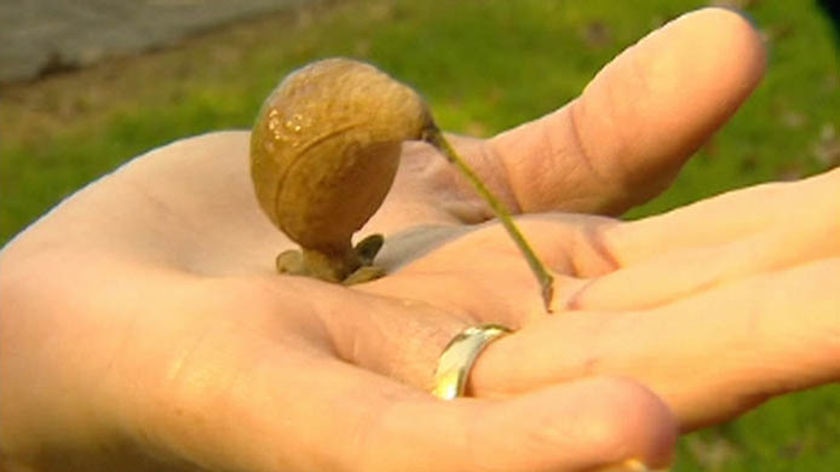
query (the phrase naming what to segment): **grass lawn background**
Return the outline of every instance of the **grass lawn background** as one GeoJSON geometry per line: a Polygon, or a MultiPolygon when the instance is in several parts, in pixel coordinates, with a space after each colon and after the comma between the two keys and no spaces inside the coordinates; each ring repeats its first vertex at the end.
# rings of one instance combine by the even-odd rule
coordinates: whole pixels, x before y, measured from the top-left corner
{"type": "MultiPolygon", "coordinates": [[[[391,74],[416,86],[428,99],[442,128],[483,137],[545,114],[577,95],[598,69],[621,50],[670,19],[708,2],[651,0],[615,1],[476,0],[431,2],[370,0],[320,3],[309,9],[271,16],[213,31],[177,46],[141,56],[118,59],[87,69],[52,76],[31,83],[0,86],[0,242],[6,241],[66,195],[139,153],[179,138],[217,129],[250,127],[260,103],[282,76],[301,64],[323,56],[348,55],[373,61],[391,74]]],[[[744,5],[768,40],[770,63],[765,82],[727,127],[699,152],[669,192],[627,215],[633,218],[663,211],[724,191],[764,181],[804,177],[840,164],[840,59],[831,26],[812,1],[778,2],[756,0],[735,2],[744,5]]],[[[840,462],[840,387],[833,385],[775,400],[735,422],[689,435],[682,440],[676,471],[710,470],[733,471],[833,471],[840,462]]]]}

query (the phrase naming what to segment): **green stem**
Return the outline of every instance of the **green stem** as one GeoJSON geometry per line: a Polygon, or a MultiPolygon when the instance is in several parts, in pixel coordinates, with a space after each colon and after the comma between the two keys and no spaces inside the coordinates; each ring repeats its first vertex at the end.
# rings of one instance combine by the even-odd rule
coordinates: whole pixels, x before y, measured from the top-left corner
{"type": "Polygon", "coordinates": [[[440,151],[462,173],[491,208],[522,253],[540,285],[542,299],[547,312],[551,312],[550,304],[553,297],[553,277],[540,260],[511,218],[510,213],[502,203],[488,188],[468,164],[461,158],[438,128],[432,127],[424,132],[424,139],[440,151]]]}

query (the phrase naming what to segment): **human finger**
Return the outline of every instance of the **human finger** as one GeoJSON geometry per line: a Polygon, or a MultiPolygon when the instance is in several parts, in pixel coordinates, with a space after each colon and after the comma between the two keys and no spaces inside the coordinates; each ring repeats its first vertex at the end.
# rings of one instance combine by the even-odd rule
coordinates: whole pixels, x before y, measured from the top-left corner
{"type": "Polygon", "coordinates": [[[756,276],[711,289],[654,309],[618,312],[572,311],[546,318],[496,342],[478,361],[471,376],[476,394],[482,396],[503,396],[519,394],[520,390],[595,375],[620,375],[632,377],[648,386],[666,401],[676,414],[684,431],[732,418],[773,396],[838,380],[840,373],[840,301],[836,296],[836,284],[840,274],[840,259],[833,258],[756,276]]]}
{"type": "Polygon", "coordinates": [[[807,237],[809,230],[818,230],[813,225],[831,225],[840,210],[840,168],[802,181],[770,183],[726,193],[667,213],[620,225],[609,226],[599,235],[599,239],[619,267],[624,267],[639,263],[667,252],[726,244],[772,230],[790,229],[807,237]]]}
{"type": "Polygon", "coordinates": [[[647,308],[670,302],[696,292],[764,272],[773,272],[819,259],[840,256],[840,221],[834,215],[840,214],[840,195],[836,196],[840,172],[798,183],[776,184],[733,193],[647,220],[605,227],[602,232],[604,245],[617,266],[615,270],[589,281],[568,302],[570,308],[594,310],[626,310],[647,308]]]}
{"type": "MultiPolygon", "coordinates": [[[[459,400],[452,402],[439,401],[422,392],[346,364],[313,362],[308,369],[288,370],[289,360],[259,364],[247,377],[248,381],[233,388],[222,405],[214,404],[212,417],[201,414],[203,421],[189,432],[188,442],[175,441],[186,446],[180,452],[186,456],[200,458],[204,466],[246,470],[418,470],[473,470],[538,471],[587,470],[637,461],[656,469],[670,463],[676,432],[670,412],[651,392],[627,380],[593,379],[550,388],[505,401],[459,400]]],[[[189,419],[199,412],[189,409],[181,412],[181,419],[189,419]]]]}
{"type": "Polygon", "coordinates": [[[684,15],[629,48],[601,71],[578,98],[558,111],[495,137],[491,142],[492,155],[501,160],[519,208],[528,212],[555,210],[617,214],[656,195],[668,185],[686,159],[733,114],[754,88],[762,76],[765,64],[764,50],[758,33],[742,16],[727,9],[709,8],[684,15]]]}
{"type": "MultiPolygon", "coordinates": [[[[166,369],[167,377],[145,380],[146,394],[128,398],[106,396],[100,406],[103,418],[116,409],[124,432],[142,439],[142,447],[212,470],[584,470],[634,459],[655,467],[668,462],[674,439],[674,423],[667,408],[647,390],[628,381],[604,380],[554,387],[505,402],[437,401],[426,389],[407,382],[401,370],[387,371],[395,363],[429,366],[424,359],[411,358],[412,349],[390,351],[380,346],[388,341],[410,343],[441,353],[439,332],[454,331],[433,318],[434,312],[371,296],[322,297],[298,317],[277,317],[301,303],[288,296],[318,282],[302,280],[279,287],[267,281],[218,281],[202,282],[201,288],[216,288],[207,304],[239,312],[238,318],[225,317],[221,312],[192,335],[188,348],[166,369]],[[385,312],[390,312],[393,323],[408,327],[405,335],[383,339],[377,336],[387,330],[385,312]],[[330,314],[337,318],[360,318],[355,328],[362,332],[347,338],[330,314]],[[366,323],[365,309],[380,317],[377,323],[366,323]],[[279,296],[276,306],[265,302],[265,292],[279,296]],[[397,357],[393,362],[373,357],[370,352],[397,357]],[[436,329],[420,329],[423,318],[436,329]],[[489,457],[480,456],[479,451],[493,451],[489,457]],[[423,314],[414,319],[402,315],[423,314]],[[221,290],[231,283],[233,290],[221,290]]],[[[148,366],[136,368],[123,358],[119,371],[156,371],[148,366]]],[[[132,354],[130,362],[148,362],[149,354],[132,354]]],[[[148,349],[168,351],[145,339],[148,349]]]]}
{"type": "Polygon", "coordinates": [[[449,403],[402,403],[372,432],[371,443],[377,444],[378,456],[371,456],[372,462],[387,470],[464,470],[545,471],[592,470],[636,462],[654,469],[669,465],[676,435],[670,412],[650,392],[627,380],[600,378],[550,387],[503,401],[459,400],[449,403]]]}

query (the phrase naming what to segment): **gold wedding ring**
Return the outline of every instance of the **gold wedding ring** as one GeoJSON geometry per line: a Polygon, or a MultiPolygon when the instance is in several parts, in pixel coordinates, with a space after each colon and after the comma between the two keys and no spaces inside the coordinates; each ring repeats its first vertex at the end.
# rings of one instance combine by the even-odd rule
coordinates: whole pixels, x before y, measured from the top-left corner
{"type": "Polygon", "coordinates": [[[476,359],[489,343],[510,332],[508,328],[494,323],[467,328],[454,337],[444,349],[438,360],[438,365],[434,375],[434,388],[431,393],[440,398],[448,400],[464,396],[469,374],[476,359]]]}

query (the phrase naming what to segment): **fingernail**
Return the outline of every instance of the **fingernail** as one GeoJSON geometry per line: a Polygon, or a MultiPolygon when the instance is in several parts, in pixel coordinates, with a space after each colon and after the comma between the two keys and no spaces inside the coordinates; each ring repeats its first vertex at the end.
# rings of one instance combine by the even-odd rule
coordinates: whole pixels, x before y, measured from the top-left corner
{"type": "Polygon", "coordinates": [[[669,469],[650,469],[643,461],[636,459],[628,459],[618,464],[614,464],[598,470],[598,472],[668,472],[669,469]]]}

